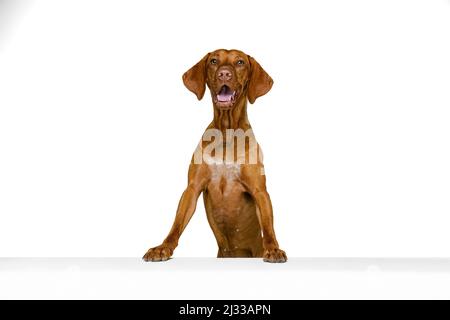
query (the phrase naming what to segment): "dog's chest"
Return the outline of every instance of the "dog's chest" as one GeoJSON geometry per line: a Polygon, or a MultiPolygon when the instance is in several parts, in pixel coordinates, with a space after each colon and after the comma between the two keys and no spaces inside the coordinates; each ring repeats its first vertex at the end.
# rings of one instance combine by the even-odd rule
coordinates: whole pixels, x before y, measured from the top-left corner
{"type": "Polygon", "coordinates": [[[225,197],[236,192],[242,192],[243,188],[240,182],[241,165],[234,163],[229,164],[225,163],[221,163],[217,164],[215,163],[208,166],[211,176],[210,182],[208,188],[215,195],[225,197]]]}

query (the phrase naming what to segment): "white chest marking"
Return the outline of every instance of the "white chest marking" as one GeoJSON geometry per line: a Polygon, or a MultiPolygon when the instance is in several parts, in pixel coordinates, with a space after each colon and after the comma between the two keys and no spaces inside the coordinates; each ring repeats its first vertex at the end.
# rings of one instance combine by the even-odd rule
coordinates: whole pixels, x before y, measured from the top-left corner
{"type": "Polygon", "coordinates": [[[211,164],[209,165],[209,169],[211,173],[211,180],[217,182],[215,181],[219,181],[223,178],[222,177],[226,179],[228,181],[226,182],[238,179],[240,174],[241,166],[238,164],[233,163],[229,164],[219,163],[221,164],[211,164]]]}

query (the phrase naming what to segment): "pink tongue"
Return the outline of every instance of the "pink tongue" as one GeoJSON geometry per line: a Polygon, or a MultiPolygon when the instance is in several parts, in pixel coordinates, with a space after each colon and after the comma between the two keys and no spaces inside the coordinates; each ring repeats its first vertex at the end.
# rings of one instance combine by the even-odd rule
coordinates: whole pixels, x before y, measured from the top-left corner
{"type": "Polygon", "coordinates": [[[232,99],[233,94],[228,86],[223,86],[217,96],[217,100],[220,102],[230,102],[232,99]]]}
{"type": "Polygon", "coordinates": [[[231,101],[232,94],[229,94],[221,93],[217,95],[217,98],[219,102],[226,102],[231,101]]]}

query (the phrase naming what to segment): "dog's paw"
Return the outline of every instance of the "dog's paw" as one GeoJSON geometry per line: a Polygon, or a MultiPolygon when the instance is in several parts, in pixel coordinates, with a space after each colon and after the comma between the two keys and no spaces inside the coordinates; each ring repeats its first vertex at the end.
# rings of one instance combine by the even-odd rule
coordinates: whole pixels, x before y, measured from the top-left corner
{"type": "Polygon", "coordinates": [[[155,247],[148,250],[146,254],[143,256],[143,260],[148,262],[149,261],[155,262],[160,261],[165,261],[169,259],[172,255],[173,253],[173,248],[170,247],[166,245],[161,245],[156,247],[155,247]]]}
{"type": "Polygon", "coordinates": [[[263,257],[263,259],[265,262],[276,263],[283,263],[287,261],[287,257],[285,252],[282,250],[277,248],[273,248],[275,249],[265,250],[263,257]]]}

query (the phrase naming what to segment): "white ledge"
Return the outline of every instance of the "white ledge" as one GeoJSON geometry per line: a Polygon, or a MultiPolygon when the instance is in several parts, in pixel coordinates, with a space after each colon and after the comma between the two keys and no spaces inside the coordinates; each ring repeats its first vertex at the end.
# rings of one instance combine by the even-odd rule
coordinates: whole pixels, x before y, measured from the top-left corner
{"type": "Polygon", "coordinates": [[[263,263],[261,259],[174,258],[166,262],[144,262],[138,258],[0,258],[0,299],[255,299],[405,299],[450,298],[450,258],[290,258],[288,262],[283,264],[275,264],[263,263]]]}

